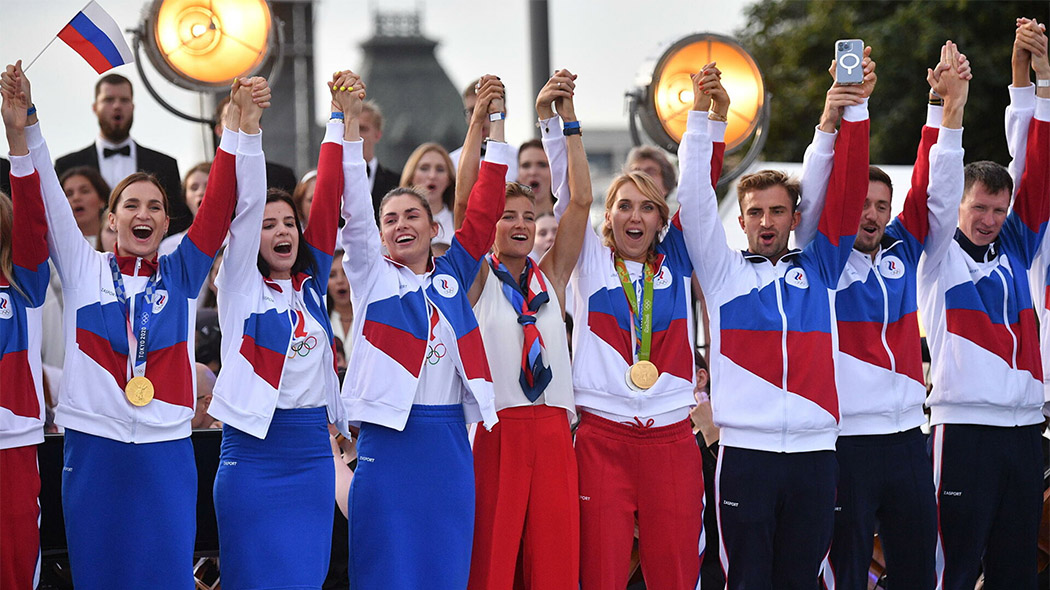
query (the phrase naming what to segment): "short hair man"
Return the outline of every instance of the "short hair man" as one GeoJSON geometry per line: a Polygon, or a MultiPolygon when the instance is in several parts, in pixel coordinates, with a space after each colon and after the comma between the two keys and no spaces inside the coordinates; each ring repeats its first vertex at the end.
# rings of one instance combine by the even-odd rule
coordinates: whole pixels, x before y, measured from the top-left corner
{"type": "Polygon", "coordinates": [[[667,157],[664,151],[653,146],[644,145],[634,147],[629,153],[624,167],[626,171],[640,171],[649,175],[654,181],[666,199],[677,186],[677,176],[674,166],[667,157]]]}
{"type": "MultiPolygon", "coordinates": [[[[968,90],[969,67],[950,41],[941,50],[942,60],[931,72],[931,102],[930,106],[903,212],[891,222],[892,183],[887,173],[873,166],[869,169],[867,193],[849,262],[833,288],[838,334],[835,369],[841,419],[836,451],[839,474],[834,533],[824,577],[828,587],[845,590],[866,590],[876,529],[883,545],[887,575],[917,588],[935,587],[936,504],[932,470],[920,426],[926,422],[923,406],[926,396],[918,323],[916,289],[920,256],[928,266],[943,258],[955,232],[954,223],[937,223],[931,210],[957,211],[963,188],[962,116],[968,90]]],[[[830,174],[835,123],[826,111],[804,161],[802,220],[796,232],[796,245],[812,243],[830,174]]]]}
{"type": "MultiPolygon", "coordinates": [[[[988,161],[967,164],[957,232],[940,264],[923,264],[918,283],[920,307],[931,348],[933,389],[926,404],[931,410],[933,461],[939,524],[937,559],[939,587],[949,589],[973,588],[981,569],[987,588],[1035,588],[1037,584],[1037,541],[1043,490],[1041,438],[1045,397],[1035,315],[1028,274],[1042,242],[1050,211],[1050,86],[1033,86],[1028,69],[1034,69],[1038,80],[1050,80],[1047,39],[1040,24],[1020,18],[1013,48],[1011,99],[1006,118],[1014,178],[1004,167],[988,161]]],[[[933,211],[939,223],[953,224],[956,211],[933,211]]]]}
{"type": "Polygon", "coordinates": [[[209,367],[199,362],[195,363],[196,379],[196,392],[195,413],[191,421],[191,428],[195,429],[208,428],[216,421],[208,412],[209,407],[212,399],[213,390],[216,377],[209,367]]]}
{"type": "Polygon", "coordinates": [[[129,136],[134,114],[133,89],[130,80],[118,74],[112,73],[104,76],[95,84],[92,111],[96,116],[99,126],[99,134],[94,143],[81,150],[58,158],[55,163],[56,172],[60,177],[65,171],[78,166],[89,166],[98,170],[109,186],[115,186],[128,175],[138,171],[148,172],[156,176],[168,197],[170,221],[168,235],[175,234],[187,229],[192,220],[181,190],[181,179],[176,160],[170,156],[140,145],[129,136]]]}
{"type": "MultiPolygon", "coordinates": [[[[468,125],[468,127],[477,101],[477,86],[480,82],[480,78],[471,81],[464,89],[461,96],[463,101],[465,119],[468,125]]],[[[506,176],[509,179],[518,179],[517,147],[512,146],[515,152],[512,160],[508,164],[508,170],[506,176]]],[[[454,166],[458,168],[462,147],[454,150],[449,154],[454,166]]],[[[486,121],[482,128],[482,136],[487,139],[489,135],[489,126],[486,121]]],[[[482,149],[482,157],[485,153],[485,145],[483,142],[482,149]]],[[[507,112],[505,109],[505,116],[507,112]]]]}
{"type": "MultiPolygon", "coordinates": [[[[267,188],[277,188],[285,191],[291,194],[295,189],[297,182],[297,178],[292,168],[267,160],[266,164],[267,188]]],[[[228,95],[220,100],[216,107],[213,129],[216,138],[221,138],[223,134],[223,126],[222,122],[231,99],[228,95]]]]}
{"type": "MultiPolygon", "coordinates": [[[[708,164],[712,131],[703,112],[691,111],[679,153],[681,174],[678,191],[682,226],[689,223],[697,238],[686,241],[696,261],[695,272],[706,297],[710,318],[713,415],[721,436],[716,493],[722,564],[729,589],[788,587],[814,587],[832,537],[837,467],[833,452],[838,432],[838,397],[835,390],[829,289],[847,266],[868,184],[868,129],[867,98],[874,84],[874,63],[864,57],[865,85],[832,87],[828,107],[842,113],[828,198],[821,214],[818,238],[804,250],[788,250],[788,238],[800,219],[796,208],[800,184],[782,172],[769,170],[742,177],[739,184],[740,224],[748,237],[748,252],[742,253],[728,247],[708,164]]],[[[700,85],[709,79],[706,69],[703,77],[694,77],[694,94],[718,89],[700,85]]]]}

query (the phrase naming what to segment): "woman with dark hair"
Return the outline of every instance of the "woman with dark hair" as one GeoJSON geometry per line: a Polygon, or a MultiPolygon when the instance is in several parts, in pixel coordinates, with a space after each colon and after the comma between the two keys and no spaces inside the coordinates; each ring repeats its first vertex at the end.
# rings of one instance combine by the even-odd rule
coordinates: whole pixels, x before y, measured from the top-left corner
{"type": "Polygon", "coordinates": [[[415,149],[409,157],[403,169],[400,186],[415,188],[426,197],[435,222],[439,224],[439,232],[433,241],[438,244],[448,245],[452,241],[455,229],[453,219],[453,210],[456,191],[455,184],[455,169],[447,151],[437,143],[424,143],[415,149]]]}
{"type": "Polygon", "coordinates": [[[69,169],[61,176],[60,181],[62,188],[66,195],[78,226],[81,232],[90,242],[96,239],[102,225],[102,215],[106,208],[108,198],[110,194],[110,188],[96,168],[85,166],[80,166],[69,169]]]}
{"type": "Polygon", "coordinates": [[[23,93],[12,93],[5,90],[1,108],[10,151],[12,200],[0,192],[0,351],[0,498],[4,499],[0,513],[0,588],[36,588],[39,567],[39,502],[40,482],[36,446],[44,441],[45,403],[41,362],[41,310],[49,278],[46,218],[40,193],[40,178],[31,160],[25,134],[28,100],[23,93]]]}
{"type": "MultiPolygon", "coordinates": [[[[168,227],[167,198],[162,187],[149,174],[135,173],[122,180],[110,195],[108,221],[118,234],[114,252],[99,253],[81,236],[53,168],[33,107],[25,132],[33,164],[40,173],[52,261],[62,279],[65,314],[66,358],[55,423],[65,428],[62,500],[73,583],[79,588],[109,588],[116,578],[124,588],[191,588],[197,490],[196,469],[190,435],[194,406],[194,317],[198,293],[232,217],[235,203],[234,156],[227,141],[219,147],[208,195],[183,244],[173,254],[157,257],[157,248],[168,227]]],[[[234,93],[247,95],[248,117],[257,120],[270,95],[264,80],[235,82],[234,93]]],[[[19,65],[8,66],[1,79],[4,92],[24,91],[29,105],[29,83],[19,65]]]]}
{"type": "Polygon", "coordinates": [[[327,424],[331,422],[346,433],[335,365],[333,336],[325,301],[337,232],[342,185],[342,141],[359,140],[357,121],[361,100],[349,97],[365,91],[350,72],[342,72],[329,82],[334,109],[320,152],[315,194],[311,207],[311,222],[305,232],[292,196],[280,189],[266,190],[265,162],[259,134],[242,133],[239,140],[237,216],[231,225],[231,235],[216,282],[222,335],[222,364],[208,413],[224,424],[220,461],[213,488],[219,534],[223,587],[233,589],[321,588],[328,570],[331,540],[335,479],[327,424]],[[259,551],[259,540],[265,540],[266,551],[259,551]]]}
{"type": "Polygon", "coordinates": [[[349,492],[350,588],[463,590],[468,582],[474,526],[474,479],[466,423],[483,421],[487,429],[497,422],[490,372],[478,326],[467,295],[493,239],[495,225],[504,208],[504,181],[514,150],[503,141],[503,86],[494,75],[483,80],[475,116],[493,119],[493,138],[471,194],[462,228],[456,231],[447,253],[434,259],[430,246],[439,229],[426,196],[410,188],[395,188],[382,199],[377,233],[361,143],[347,143],[344,164],[346,191],[343,207],[344,227],[340,237],[349,254],[342,261],[354,295],[353,349],[343,394],[349,419],[360,428],[358,464],[349,492]]]}
{"type": "MultiPolygon", "coordinates": [[[[479,428],[474,439],[476,502],[475,534],[469,590],[512,589],[518,568],[527,587],[554,590],[579,590],[579,506],[578,476],[570,426],[576,412],[564,312],[565,290],[581,250],[583,230],[588,224],[592,196],[589,170],[580,134],[567,137],[569,156],[568,186],[571,200],[562,219],[562,228],[548,254],[538,261],[530,257],[536,236],[537,197],[526,184],[507,182],[505,206],[496,228],[493,252],[487,256],[469,293],[490,362],[499,422],[490,432],[479,428]]],[[[466,204],[461,201],[477,173],[481,139],[481,123],[473,119],[460,159],[457,217],[466,204]]],[[[558,86],[559,77],[545,85],[536,102],[549,108],[553,101],[567,121],[573,119],[572,81],[558,86]]],[[[547,162],[540,143],[539,155],[547,162]]]]}

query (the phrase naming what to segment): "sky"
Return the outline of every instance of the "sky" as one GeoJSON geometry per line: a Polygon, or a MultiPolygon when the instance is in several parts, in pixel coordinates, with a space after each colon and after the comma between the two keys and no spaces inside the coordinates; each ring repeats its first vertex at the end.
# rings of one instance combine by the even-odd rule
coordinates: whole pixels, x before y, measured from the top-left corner
{"type": "MultiPolygon", "coordinates": [[[[499,75],[508,89],[508,141],[519,142],[531,137],[535,116],[530,86],[528,0],[512,0],[496,3],[473,0],[319,0],[315,2],[315,77],[320,83],[334,70],[359,66],[363,55],[358,44],[372,36],[373,10],[422,10],[424,35],[438,42],[437,57],[457,89],[485,72],[499,75]]],[[[696,31],[729,35],[744,24],[742,11],[748,1],[662,0],[655,4],[620,0],[549,0],[551,68],[565,67],[578,74],[576,108],[581,123],[598,127],[627,127],[623,93],[634,86],[642,64],[659,56],[663,46],[696,31]]],[[[49,47],[27,73],[52,155],[56,157],[86,147],[97,134],[97,123],[91,111],[93,87],[99,75],[59,39],[49,47]]],[[[135,84],[135,117],[131,135],[141,144],[177,157],[182,171],[210,156],[210,136],[204,126],[177,118],[160,107],[143,88],[133,63],[115,69],[135,84]]],[[[0,21],[6,25],[0,39],[0,61],[6,64],[22,58],[26,65],[84,5],[86,0],[0,0],[0,21]]],[[[213,110],[210,99],[165,82],[147,61],[146,76],[164,98],[185,112],[210,116],[213,110]]],[[[139,26],[146,3],[142,0],[96,0],[125,29],[139,26]]],[[[328,100],[318,91],[314,99],[319,116],[326,118],[328,100]]],[[[7,152],[6,139],[0,136],[0,148],[7,152]]]]}

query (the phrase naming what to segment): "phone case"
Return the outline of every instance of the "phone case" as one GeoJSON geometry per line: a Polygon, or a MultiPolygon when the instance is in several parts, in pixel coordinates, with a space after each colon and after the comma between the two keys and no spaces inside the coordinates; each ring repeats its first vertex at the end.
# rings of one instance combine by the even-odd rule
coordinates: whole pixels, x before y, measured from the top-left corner
{"type": "Polygon", "coordinates": [[[863,82],[864,74],[862,65],[864,46],[863,41],[859,39],[845,39],[835,41],[835,53],[836,65],[835,80],[840,84],[859,84],[863,82]]]}

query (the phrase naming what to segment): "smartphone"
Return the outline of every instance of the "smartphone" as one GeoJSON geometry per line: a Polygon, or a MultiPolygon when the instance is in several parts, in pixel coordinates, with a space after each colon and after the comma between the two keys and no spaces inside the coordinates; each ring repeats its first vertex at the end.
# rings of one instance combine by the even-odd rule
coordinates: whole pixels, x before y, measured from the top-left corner
{"type": "Polygon", "coordinates": [[[864,42],[859,39],[846,39],[835,41],[835,55],[836,65],[835,78],[836,82],[842,85],[853,85],[863,83],[864,75],[862,64],[863,60],[864,42]]]}

